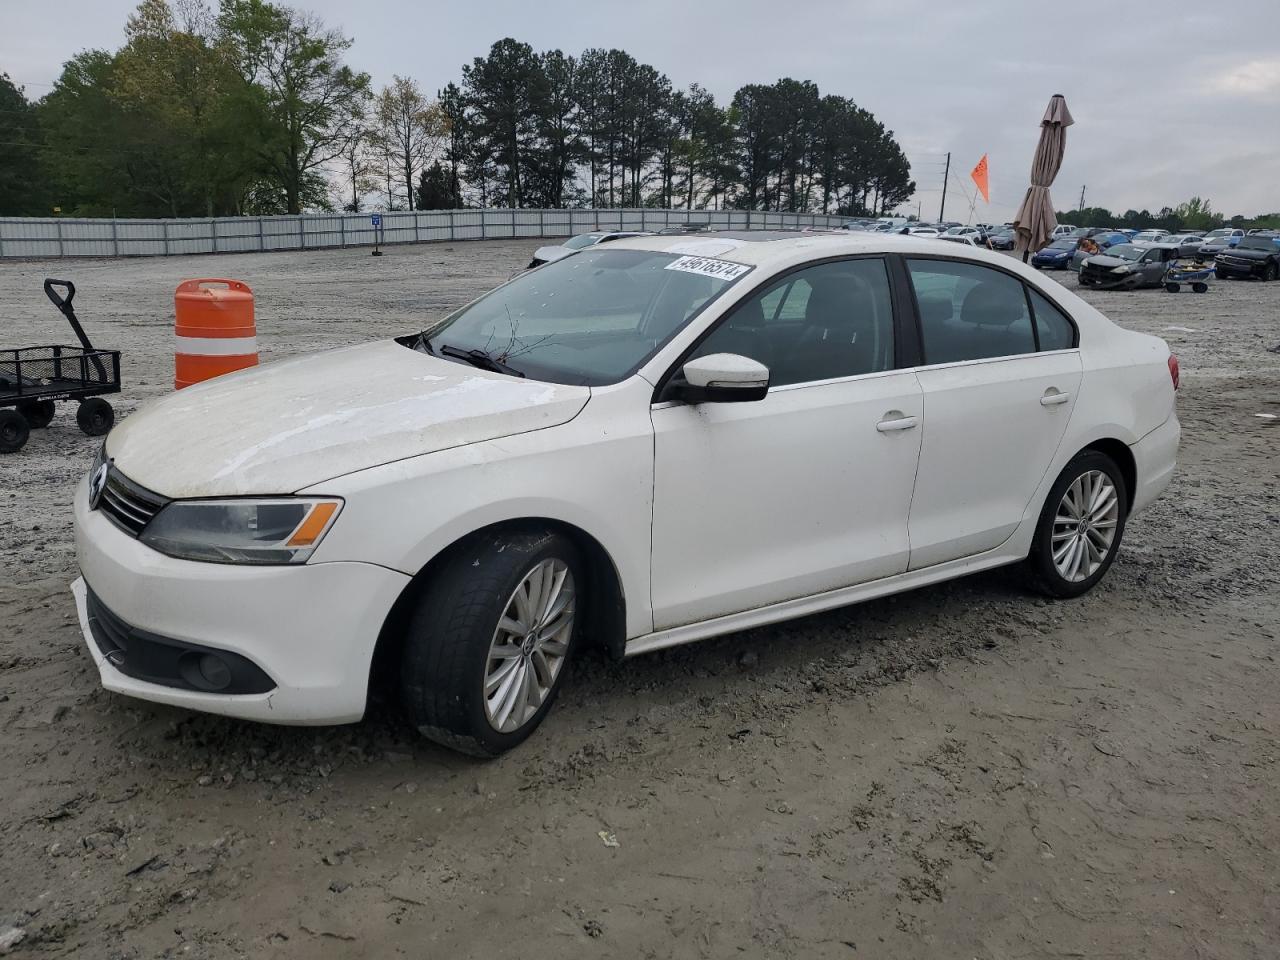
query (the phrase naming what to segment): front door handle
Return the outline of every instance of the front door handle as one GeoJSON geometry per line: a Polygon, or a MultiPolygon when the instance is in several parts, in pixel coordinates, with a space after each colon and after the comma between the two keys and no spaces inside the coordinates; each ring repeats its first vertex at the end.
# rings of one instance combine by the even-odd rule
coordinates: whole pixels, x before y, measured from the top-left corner
{"type": "Polygon", "coordinates": [[[1040,398],[1040,405],[1047,406],[1059,405],[1069,401],[1070,397],[1069,393],[1057,391],[1056,388],[1051,388],[1040,398]]]}
{"type": "Polygon", "coordinates": [[[918,425],[918,418],[913,416],[899,417],[891,419],[883,419],[877,423],[876,428],[879,432],[889,432],[905,430],[913,428],[918,425]]]}

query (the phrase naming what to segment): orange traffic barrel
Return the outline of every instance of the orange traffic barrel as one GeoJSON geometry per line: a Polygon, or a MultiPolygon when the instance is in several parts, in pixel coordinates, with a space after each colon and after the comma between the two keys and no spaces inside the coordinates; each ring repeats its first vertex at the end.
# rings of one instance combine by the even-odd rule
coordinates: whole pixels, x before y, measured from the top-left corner
{"type": "Polygon", "coordinates": [[[237,280],[213,278],[185,280],[175,290],[176,337],[175,348],[175,387],[179,389],[220,375],[256,365],[258,361],[253,293],[247,284],[237,280]]]}

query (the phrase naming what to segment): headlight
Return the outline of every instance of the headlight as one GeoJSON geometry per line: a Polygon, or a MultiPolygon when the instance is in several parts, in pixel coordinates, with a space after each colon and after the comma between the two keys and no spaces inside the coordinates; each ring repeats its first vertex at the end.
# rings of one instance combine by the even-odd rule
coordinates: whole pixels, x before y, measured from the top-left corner
{"type": "Polygon", "coordinates": [[[1131,268],[1123,265],[1113,268],[1111,272],[1114,274],[1125,274],[1129,273],[1131,268]]]}
{"type": "Polygon", "coordinates": [[[163,508],[145,527],[140,538],[142,542],[167,555],[183,559],[234,564],[285,564],[306,562],[331,527],[341,508],[342,501],[334,499],[291,498],[173,501],[163,508]]]}

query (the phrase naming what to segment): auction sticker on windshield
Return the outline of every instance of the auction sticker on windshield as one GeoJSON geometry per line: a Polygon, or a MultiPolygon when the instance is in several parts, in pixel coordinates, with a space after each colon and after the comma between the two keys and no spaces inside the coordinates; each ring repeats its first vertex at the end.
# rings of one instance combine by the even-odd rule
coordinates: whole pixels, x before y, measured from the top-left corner
{"type": "Polygon", "coordinates": [[[713,278],[731,281],[750,271],[750,266],[707,257],[691,256],[683,256],[667,265],[664,269],[682,271],[701,275],[713,278]]]}

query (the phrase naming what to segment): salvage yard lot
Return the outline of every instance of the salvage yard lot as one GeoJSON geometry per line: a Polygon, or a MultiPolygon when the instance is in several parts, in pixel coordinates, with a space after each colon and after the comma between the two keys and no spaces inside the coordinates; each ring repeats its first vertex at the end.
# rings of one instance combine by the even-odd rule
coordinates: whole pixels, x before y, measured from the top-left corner
{"type": "MultiPolygon", "coordinates": [[[[136,702],[101,691],[76,627],[68,585],[74,574],[69,499],[95,448],[67,410],[0,467],[0,931],[22,929],[18,955],[96,957],[632,956],[909,957],[1275,957],[1280,946],[1275,850],[1280,849],[1280,420],[1280,368],[1280,283],[1216,283],[1208,293],[1084,293],[1118,323],[1167,338],[1182,361],[1180,468],[1167,495],[1132,523],[1112,573],[1084,599],[1051,604],[1025,591],[1009,570],[616,664],[592,652],[577,663],[556,709],[529,743],[494,763],[473,762],[419,740],[381,707],[360,725],[325,729],[268,728],[136,702]]],[[[0,312],[6,345],[66,342],[71,335],[39,289],[45,275],[74,280],[78,313],[96,345],[122,349],[125,390],[117,414],[172,388],[172,288],[184,277],[231,275],[254,287],[264,361],[418,329],[523,267],[537,241],[391,247],[381,259],[363,249],[218,257],[0,263],[0,312]]]]}

